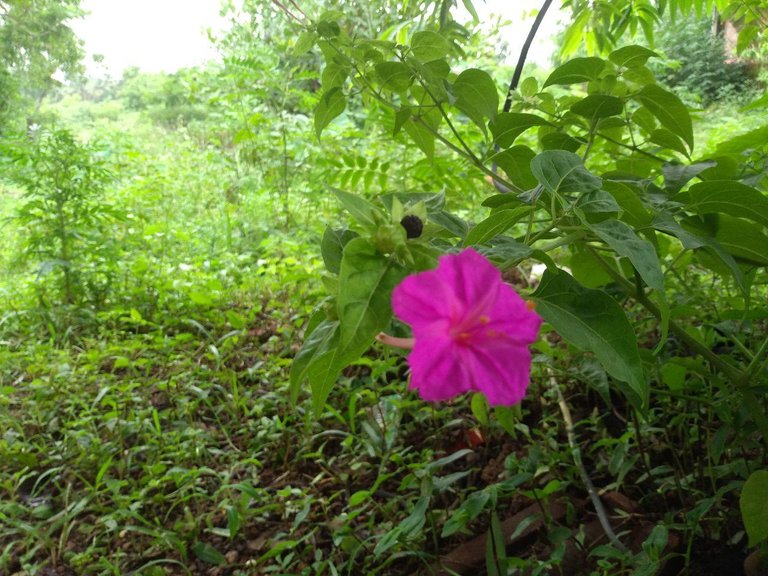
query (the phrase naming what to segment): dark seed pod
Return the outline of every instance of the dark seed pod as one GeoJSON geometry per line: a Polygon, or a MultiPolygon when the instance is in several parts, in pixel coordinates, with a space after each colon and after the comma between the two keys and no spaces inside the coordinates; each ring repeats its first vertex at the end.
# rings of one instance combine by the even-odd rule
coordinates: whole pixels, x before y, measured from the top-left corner
{"type": "Polygon", "coordinates": [[[419,217],[411,214],[412,215],[407,215],[401,219],[400,223],[406,231],[406,235],[408,239],[417,238],[421,236],[423,229],[423,222],[419,217]]]}

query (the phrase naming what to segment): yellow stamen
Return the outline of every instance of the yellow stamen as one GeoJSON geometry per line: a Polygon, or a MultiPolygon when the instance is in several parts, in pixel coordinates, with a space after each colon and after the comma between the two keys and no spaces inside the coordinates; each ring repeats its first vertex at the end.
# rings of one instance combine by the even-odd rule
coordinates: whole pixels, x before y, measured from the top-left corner
{"type": "Polygon", "coordinates": [[[490,318],[486,315],[481,315],[479,318],[479,320],[482,325],[486,325],[490,322],[490,318]]]}
{"type": "Polygon", "coordinates": [[[532,300],[528,300],[527,302],[526,300],[526,305],[527,309],[532,311],[535,310],[536,306],[536,302],[532,300]]]}

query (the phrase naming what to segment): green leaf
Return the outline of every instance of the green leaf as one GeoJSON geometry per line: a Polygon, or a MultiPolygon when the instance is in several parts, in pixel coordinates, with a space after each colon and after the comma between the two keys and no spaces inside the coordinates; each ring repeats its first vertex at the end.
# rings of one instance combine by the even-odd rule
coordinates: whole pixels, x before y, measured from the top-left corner
{"type": "Polygon", "coordinates": [[[330,227],[326,227],[321,242],[321,254],[327,270],[332,273],[338,274],[340,270],[340,265],[344,246],[352,239],[358,236],[356,232],[346,229],[333,229],[330,227]]]}
{"type": "Polygon", "coordinates": [[[532,297],[536,302],[538,313],[565,339],[574,346],[593,352],[608,373],[615,378],[629,384],[632,393],[629,397],[637,407],[647,404],[648,386],[645,380],[636,340],[635,331],[619,304],[603,291],[585,288],[565,272],[546,269],[538,288],[532,297]]]}
{"type": "Polygon", "coordinates": [[[593,232],[619,255],[628,258],[648,286],[664,294],[664,282],[660,262],[653,245],[649,241],[639,238],[633,229],[628,225],[618,220],[611,219],[589,225],[593,232]]]}
{"type": "Polygon", "coordinates": [[[209,564],[220,566],[227,564],[226,557],[210,544],[198,541],[193,544],[191,548],[192,552],[201,560],[209,564]]]}
{"type": "Polygon", "coordinates": [[[366,342],[370,345],[376,335],[386,327],[391,317],[390,299],[392,290],[406,275],[405,269],[389,258],[379,253],[367,238],[357,238],[350,241],[344,249],[339,278],[340,290],[337,301],[337,306],[341,332],[340,344],[343,349],[358,343],[366,342]]]}
{"type": "Polygon", "coordinates": [[[489,405],[484,394],[480,393],[473,393],[471,400],[471,410],[473,415],[480,425],[485,426],[489,426],[489,405]]]}
{"type": "MultiPolygon", "coordinates": [[[[332,326],[326,326],[322,324],[312,332],[310,339],[325,337],[323,341],[313,349],[309,347],[309,340],[304,344],[308,349],[309,358],[303,362],[298,374],[294,380],[293,365],[291,375],[291,392],[294,399],[298,394],[298,388],[305,377],[309,380],[312,396],[312,408],[316,417],[320,416],[326,401],[343,368],[355,361],[370,347],[371,341],[364,341],[353,343],[347,348],[340,347],[340,327],[338,322],[331,322],[332,326]]],[[[298,359],[294,359],[294,366],[298,359]]]]}
{"type": "Polygon", "coordinates": [[[327,39],[334,38],[340,35],[341,29],[339,25],[336,21],[330,20],[321,20],[317,25],[317,32],[320,37],[327,39]]]}
{"type": "Polygon", "coordinates": [[[645,86],[640,92],[635,95],[636,99],[656,117],[663,126],[684,140],[688,146],[689,150],[693,150],[694,138],[691,118],[686,107],[676,95],[654,84],[645,86]]]}
{"type": "Polygon", "coordinates": [[[408,89],[411,83],[412,77],[412,71],[407,65],[401,62],[393,61],[389,62],[380,62],[375,65],[375,70],[380,80],[385,87],[396,92],[402,92],[408,89]]]}
{"type": "Polygon", "coordinates": [[[736,46],[736,50],[737,54],[741,54],[745,50],[752,44],[760,31],[759,27],[753,24],[751,24],[742,28],[738,35],[736,46]]]}
{"type": "Polygon", "coordinates": [[[678,152],[688,157],[688,152],[682,140],[676,135],[670,131],[664,128],[660,128],[652,131],[650,135],[650,141],[664,148],[678,152]]]}
{"type": "Polygon", "coordinates": [[[705,161],[688,165],[680,164],[665,164],[662,169],[664,177],[664,185],[666,189],[672,192],[677,192],[692,179],[712,167],[716,166],[716,162],[710,161],[705,161]]]}
{"type": "Polygon", "coordinates": [[[473,246],[482,244],[496,237],[504,232],[526,215],[530,214],[531,209],[528,205],[519,208],[502,210],[495,212],[472,228],[467,235],[464,242],[464,246],[473,246]]]}
{"type": "Polygon", "coordinates": [[[760,470],[752,473],[744,484],[739,502],[742,517],[749,540],[749,547],[758,545],[768,539],[768,471],[760,470]]]}
{"type": "Polygon", "coordinates": [[[761,149],[765,147],[768,142],[768,125],[764,125],[718,144],[716,150],[716,155],[735,154],[739,154],[750,149],[761,149]]]}
{"type": "Polygon", "coordinates": [[[334,87],[342,87],[350,72],[350,67],[340,65],[330,61],[323,70],[321,78],[321,83],[324,90],[327,91],[334,87]]]}
{"type": "Polygon", "coordinates": [[[531,161],[535,156],[535,152],[526,146],[518,145],[501,151],[493,156],[493,161],[506,173],[508,180],[523,190],[531,189],[537,185],[537,181],[531,170],[531,161]]]}
{"type": "Polygon", "coordinates": [[[293,48],[293,56],[301,56],[310,50],[314,45],[317,39],[317,35],[316,31],[306,30],[300,34],[293,48]]]}
{"type": "Polygon", "coordinates": [[[560,132],[551,132],[541,136],[540,143],[543,150],[563,150],[571,152],[576,152],[581,147],[584,142],[572,137],[566,133],[560,132]]]}
{"type": "Polygon", "coordinates": [[[485,131],[485,119],[492,119],[496,116],[499,105],[498,91],[495,83],[488,73],[478,69],[467,69],[458,76],[453,85],[453,93],[456,98],[455,105],[485,131]]]}
{"type": "Polygon", "coordinates": [[[686,229],[669,214],[665,212],[661,212],[654,217],[652,224],[655,229],[674,236],[679,239],[684,248],[692,250],[702,249],[725,265],[742,291],[746,294],[746,286],[742,272],[735,260],[720,244],[714,237],[698,235],[686,229]]]}
{"type": "Polygon", "coordinates": [[[721,213],[751,220],[768,227],[768,197],[756,189],[737,181],[729,180],[712,180],[698,183],[691,186],[686,193],[682,193],[673,200],[683,201],[686,209],[698,214],[721,213]]]}
{"type": "Polygon", "coordinates": [[[435,140],[436,136],[434,132],[427,127],[424,123],[423,117],[417,119],[412,117],[405,121],[403,127],[406,133],[410,136],[421,151],[431,160],[434,158],[435,140]]]}
{"type": "Polygon", "coordinates": [[[610,180],[603,181],[603,189],[611,194],[621,208],[622,212],[620,218],[636,229],[647,228],[651,223],[652,217],[640,199],[639,195],[639,191],[624,183],[610,180]]]}
{"type": "Polygon", "coordinates": [[[531,162],[531,169],[538,182],[550,192],[564,194],[571,192],[580,192],[585,193],[591,190],[601,189],[602,179],[589,172],[584,166],[580,157],[574,153],[560,150],[550,150],[537,155],[531,162]]]}
{"type": "Polygon", "coordinates": [[[618,66],[626,68],[635,68],[644,66],[650,57],[658,57],[658,54],[651,50],[642,46],[634,45],[629,45],[618,49],[612,52],[609,56],[609,60],[618,66]]]}
{"type": "Polygon", "coordinates": [[[598,79],[605,67],[606,61],[596,57],[582,57],[580,58],[574,58],[564,63],[553,71],[544,83],[544,87],[552,85],[568,85],[578,83],[583,83],[598,79]]]}
{"type": "Polygon", "coordinates": [[[317,137],[320,138],[323,129],[334,119],[344,112],[346,105],[346,99],[340,87],[335,87],[323,94],[314,112],[314,124],[317,137]]]}
{"type": "Polygon", "coordinates": [[[448,54],[450,50],[450,44],[447,39],[437,32],[429,31],[421,31],[413,34],[411,41],[411,52],[415,58],[423,62],[427,62],[440,59],[448,54]]]}
{"type": "Polygon", "coordinates": [[[490,128],[496,143],[503,148],[509,148],[513,144],[515,139],[528,129],[537,126],[549,126],[551,123],[537,115],[525,113],[504,112],[497,115],[490,123],[490,128]]]}
{"type": "Polygon", "coordinates": [[[587,288],[598,288],[610,284],[614,281],[612,276],[606,271],[589,251],[579,250],[573,253],[568,263],[573,277],[587,288]]]}
{"type": "Polygon", "coordinates": [[[601,214],[610,213],[617,214],[622,210],[612,195],[608,192],[604,190],[592,190],[580,196],[575,205],[575,209],[580,211],[584,214],[601,214]]]}
{"type": "Polygon", "coordinates": [[[570,109],[574,113],[587,118],[593,123],[602,118],[620,115],[623,111],[623,101],[617,97],[600,94],[592,94],[573,104],[570,109]]]}
{"type": "Polygon", "coordinates": [[[763,108],[768,106],[768,93],[765,93],[764,95],[751,102],[751,103],[741,108],[739,112],[744,112],[749,111],[755,109],[763,108]]]}
{"type": "Polygon", "coordinates": [[[717,232],[714,237],[724,249],[735,257],[746,261],[751,264],[763,267],[768,266],[768,238],[761,227],[743,219],[735,218],[721,213],[718,218],[717,232]]]}
{"type": "Polygon", "coordinates": [[[371,229],[375,228],[377,224],[376,214],[382,213],[377,207],[357,194],[353,194],[331,187],[332,192],[340,202],[344,208],[348,211],[357,223],[366,228],[371,229]]]}
{"type": "Polygon", "coordinates": [[[309,337],[305,340],[301,349],[294,358],[291,365],[289,391],[292,404],[296,404],[301,385],[308,376],[308,370],[315,360],[330,350],[333,345],[337,348],[339,332],[339,321],[324,320],[310,333],[309,337]]]}

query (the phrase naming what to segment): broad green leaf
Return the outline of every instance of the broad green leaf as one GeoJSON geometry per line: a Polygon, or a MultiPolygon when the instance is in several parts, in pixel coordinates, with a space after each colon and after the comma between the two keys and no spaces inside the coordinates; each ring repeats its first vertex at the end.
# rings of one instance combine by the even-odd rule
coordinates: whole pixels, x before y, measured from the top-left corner
{"type": "Polygon", "coordinates": [[[767,93],[753,101],[749,104],[740,109],[741,112],[745,112],[750,110],[768,107],[768,93],[767,93]]]}
{"type": "Polygon", "coordinates": [[[330,189],[345,209],[349,212],[356,222],[365,228],[371,229],[377,226],[376,214],[382,213],[377,207],[359,195],[350,193],[331,187],[330,189]]]}
{"type": "Polygon", "coordinates": [[[317,32],[310,30],[306,30],[300,34],[293,48],[293,52],[294,56],[301,56],[307,52],[313,47],[315,42],[317,39],[317,32]]]}
{"type": "Polygon", "coordinates": [[[425,123],[424,118],[416,118],[410,117],[403,125],[405,132],[410,136],[421,151],[431,160],[434,158],[435,141],[436,135],[425,123]]]}
{"type": "Polygon", "coordinates": [[[640,66],[638,67],[626,69],[621,76],[628,83],[635,84],[639,86],[643,86],[656,83],[656,79],[652,71],[645,66],[640,66]]]}
{"type": "Polygon", "coordinates": [[[608,373],[615,378],[629,384],[632,394],[630,398],[637,407],[647,404],[648,390],[638,350],[635,331],[619,304],[603,291],[585,288],[565,272],[547,269],[537,290],[532,296],[537,305],[537,312],[565,339],[574,346],[594,353],[608,373]]]}
{"type": "Polygon", "coordinates": [[[603,189],[611,194],[621,208],[622,212],[620,219],[626,222],[636,229],[645,228],[649,226],[653,218],[640,199],[639,192],[628,185],[621,182],[606,180],[603,183],[603,189]]]}
{"type": "Polygon", "coordinates": [[[646,86],[634,97],[655,116],[663,126],[684,140],[688,146],[689,150],[693,150],[694,140],[691,118],[686,107],[676,95],[654,84],[646,86]]]}
{"type": "Polygon", "coordinates": [[[376,335],[386,327],[391,317],[390,299],[392,290],[406,275],[405,269],[389,258],[379,253],[366,238],[357,238],[352,240],[345,246],[339,278],[340,289],[337,301],[337,307],[341,331],[340,346],[345,348],[356,343],[366,342],[370,345],[376,335]]]}
{"type": "Polygon", "coordinates": [[[746,220],[732,217],[721,213],[718,218],[717,232],[714,237],[724,249],[735,257],[746,261],[751,264],[763,267],[768,266],[768,238],[761,227],[746,220]]]}
{"type": "Polygon", "coordinates": [[[499,105],[498,91],[495,83],[488,73],[478,69],[467,69],[458,76],[453,85],[453,92],[456,99],[455,105],[485,131],[485,119],[492,119],[496,116],[499,105]]]}
{"type": "Polygon", "coordinates": [[[768,471],[760,470],[752,473],[743,486],[739,501],[741,514],[749,540],[748,544],[750,547],[758,545],[768,539],[768,471]]]}
{"type": "Polygon", "coordinates": [[[336,21],[323,19],[321,17],[321,21],[317,25],[316,30],[320,37],[327,39],[334,38],[340,35],[341,29],[339,25],[336,21]]]}
{"type": "Polygon", "coordinates": [[[737,136],[717,145],[716,152],[717,155],[731,154],[739,154],[749,149],[760,149],[765,147],[768,143],[768,124],[737,136]]]}
{"type": "Polygon", "coordinates": [[[578,83],[583,83],[598,79],[605,67],[606,61],[596,57],[583,57],[581,58],[574,58],[564,63],[553,71],[544,83],[544,87],[552,85],[568,85],[578,83]]]}
{"type": "Polygon", "coordinates": [[[514,265],[529,257],[533,252],[531,247],[508,237],[500,236],[490,241],[491,247],[483,250],[483,254],[489,258],[504,263],[504,267],[514,265]]]}
{"type": "Polygon", "coordinates": [[[337,274],[339,273],[344,246],[352,239],[358,236],[356,232],[346,229],[334,229],[330,227],[326,227],[321,242],[321,254],[327,270],[332,273],[337,274]]]}
{"type": "Polygon", "coordinates": [[[683,201],[686,209],[698,214],[721,213],[750,220],[768,226],[768,197],[756,189],[739,182],[731,180],[713,180],[694,184],[685,192],[674,198],[678,201],[683,201]]]}
{"type": "Polygon", "coordinates": [[[642,46],[634,45],[629,45],[618,49],[612,52],[609,56],[609,60],[618,66],[629,68],[635,68],[644,66],[650,57],[658,57],[658,54],[651,50],[642,46]]]}
{"type": "Polygon", "coordinates": [[[531,161],[535,156],[535,152],[529,148],[525,146],[518,145],[501,151],[493,156],[493,161],[506,173],[508,180],[523,190],[531,189],[537,185],[537,181],[531,170],[531,161]]]}
{"type": "Polygon", "coordinates": [[[305,340],[301,349],[294,358],[291,365],[289,390],[291,402],[295,404],[303,381],[307,378],[310,365],[319,357],[330,350],[332,345],[337,347],[338,343],[339,327],[339,321],[323,320],[310,334],[305,340]]]}
{"type": "Polygon", "coordinates": [[[604,190],[592,190],[580,196],[576,203],[574,208],[585,214],[597,214],[612,213],[617,214],[622,210],[612,195],[608,192],[604,190]]]}
{"type": "Polygon", "coordinates": [[[570,109],[574,113],[587,118],[593,123],[602,118],[620,115],[623,111],[623,103],[621,99],[613,96],[598,94],[591,94],[573,104],[570,109]]]}
{"type": "Polygon", "coordinates": [[[490,123],[490,129],[496,143],[503,148],[509,148],[517,137],[530,128],[537,126],[552,125],[548,121],[534,114],[522,113],[504,112],[497,115],[490,123]]]}
{"type": "Polygon", "coordinates": [[[702,249],[725,265],[742,291],[746,294],[746,287],[741,270],[731,254],[725,251],[718,241],[713,237],[699,235],[686,229],[669,214],[665,212],[661,212],[654,217],[652,224],[655,229],[674,236],[679,239],[684,248],[691,250],[702,249]]]}
{"type": "Polygon", "coordinates": [[[654,247],[649,241],[639,238],[633,229],[628,225],[618,220],[611,219],[589,225],[596,235],[621,256],[628,258],[647,285],[663,294],[664,290],[664,281],[660,263],[654,247]]]}
{"type": "Polygon", "coordinates": [[[351,70],[349,67],[337,64],[333,62],[329,62],[323,70],[321,78],[321,84],[324,90],[327,91],[335,87],[342,87],[351,70]]]}
{"type": "Polygon", "coordinates": [[[530,214],[531,208],[527,206],[517,208],[502,210],[495,212],[472,228],[467,235],[464,241],[464,246],[473,246],[482,244],[496,237],[504,232],[526,215],[530,214]]]}
{"type": "Polygon", "coordinates": [[[560,51],[561,57],[567,57],[574,53],[579,47],[583,45],[585,28],[589,22],[591,14],[591,10],[584,9],[580,11],[572,23],[566,30],[563,39],[560,51]]]}
{"type": "Polygon", "coordinates": [[[375,65],[376,72],[380,80],[385,87],[396,92],[403,92],[410,86],[412,78],[412,71],[407,65],[401,62],[392,61],[390,62],[380,62],[375,65]]]}
{"type": "Polygon", "coordinates": [[[760,28],[753,24],[742,27],[739,33],[736,45],[736,50],[737,54],[741,54],[745,50],[753,43],[760,31],[760,28]]]}
{"type": "Polygon", "coordinates": [[[541,146],[543,150],[563,150],[575,153],[585,142],[575,138],[563,132],[551,132],[541,136],[540,140],[541,146]]]}
{"type": "Polygon", "coordinates": [[[340,87],[335,87],[323,94],[314,112],[314,123],[316,134],[319,139],[323,130],[332,120],[344,112],[346,105],[346,99],[340,87]]]}
{"type": "Polygon", "coordinates": [[[314,330],[299,354],[305,354],[306,347],[306,359],[302,358],[294,376],[294,367],[299,359],[298,355],[294,360],[291,372],[291,398],[295,403],[301,383],[307,378],[310,382],[312,406],[315,416],[320,416],[326,401],[343,368],[357,360],[371,345],[371,341],[363,341],[352,343],[346,348],[340,347],[340,327],[338,322],[334,321],[327,324],[323,323],[314,330]]]}
{"type": "Polygon", "coordinates": [[[537,79],[535,77],[529,76],[522,80],[518,88],[518,89],[523,97],[528,98],[536,95],[539,91],[539,87],[537,79]]]}
{"type": "Polygon", "coordinates": [[[458,216],[446,211],[440,211],[440,212],[429,215],[429,220],[440,226],[455,236],[463,239],[467,235],[469,228],[466,222],[458,216]]]}
{"type": "Polygon", "coordinates": [[[705,161],[688,165],[680,164],[665,164],[662,169],[664,177],[664,187],[671,192],[677,192],[692,179],[710,168],[716,166],[716,162],[710,161],[705,161]]]}
{"type": "Polygon", "coordinates": [[[569,266],[573,277],[587,288],[598,288],[610,284],[614,281],[612,276],[605,270],[589,251],[579,250],[573,253],[569,261],[569,266]]]}
{"type": "Polygon", "coordinates": [[[664,128],[654,129],[650,136],[650,141],[664,148],[678,152],[688,157],[688,152],[682,140],[676,135],[670,131],[664,128]]]}
{"type": "Polygon", "coordinates": [[[601,189],[602,180],[588,171],[584,166],[580,157],[574,153],[560,150],[552,150],[543,152],[535,157],[531,162],[531,169],[538,182],[550,192],[564,194],[571,192],[578,192],[585,193],[591,190],[601,189]]]}
{"type": "Polygon", "coordinates": [[[447,55],[450,50],[450,44],[447,39],[437,32],[429,31],[421,31],[413,34],[411,41],[411,52],[415,58],[423,62],[427,62],[440,59],[447,55]]]}

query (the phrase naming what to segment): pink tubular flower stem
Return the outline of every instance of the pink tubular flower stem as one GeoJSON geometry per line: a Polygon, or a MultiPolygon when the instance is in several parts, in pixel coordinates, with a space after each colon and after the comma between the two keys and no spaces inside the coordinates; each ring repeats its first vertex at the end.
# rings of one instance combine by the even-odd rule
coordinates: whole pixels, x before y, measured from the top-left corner
{"type": "Polygon", "coordinates": [[[381,332],[376,336],[376,340],[386,345],[399,348],[411,350],[414,346],[415,340],[414,338],[405,338],[395,337],[385,333],[381,332]]]}

